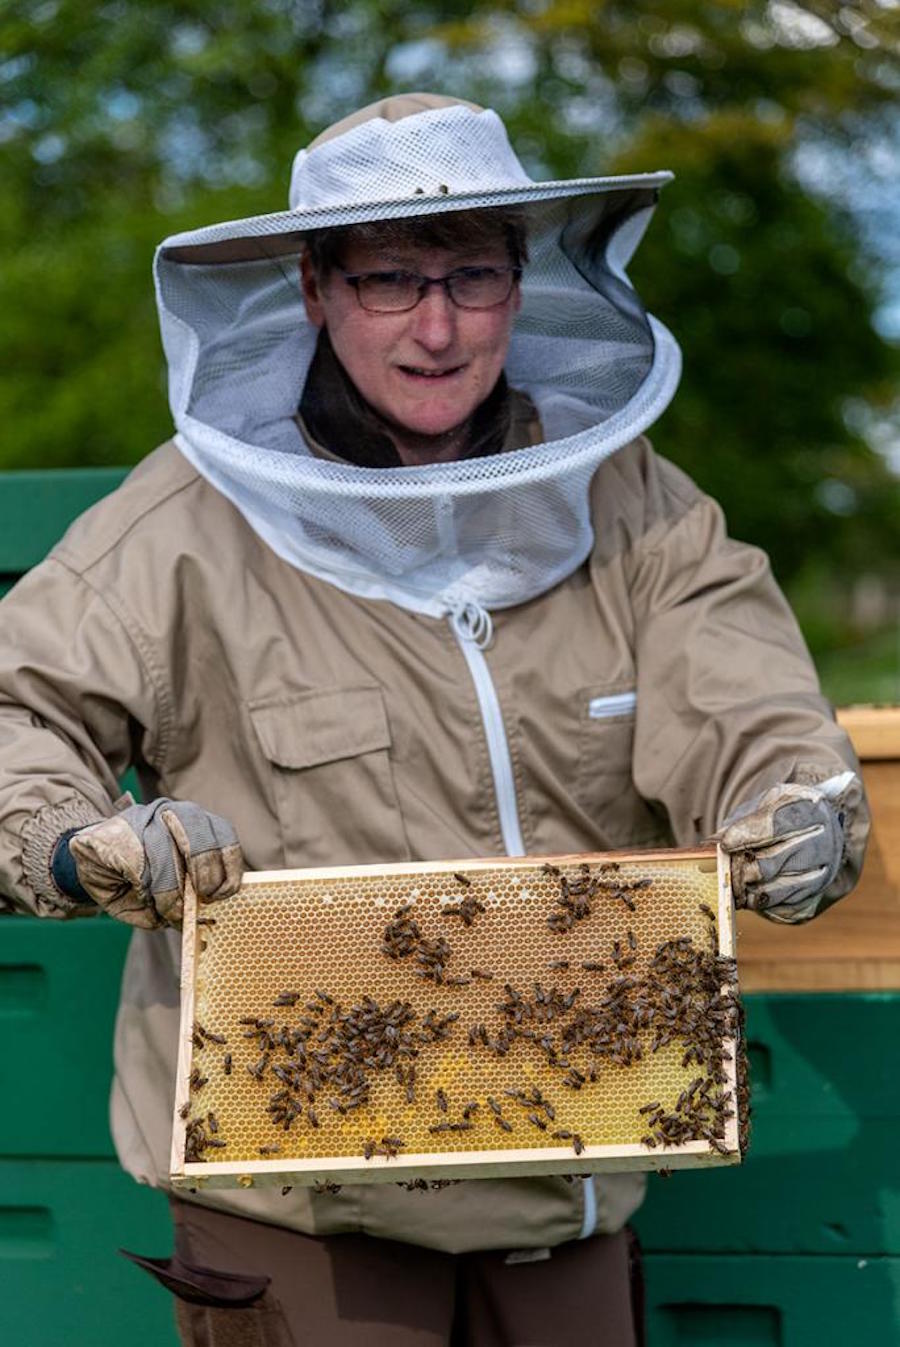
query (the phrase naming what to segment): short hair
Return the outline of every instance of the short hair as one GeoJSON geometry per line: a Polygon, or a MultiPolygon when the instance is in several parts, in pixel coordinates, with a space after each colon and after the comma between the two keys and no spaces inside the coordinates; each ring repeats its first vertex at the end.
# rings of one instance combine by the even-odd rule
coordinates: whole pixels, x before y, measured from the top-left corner
{"type": "Polygon", "coordinates": [[[528,259],[525,211],[513,206],[493,208],[473,208],[398,219],[385,219],[310,231],[304,237],[314,272],[323,280],[337,267],[346,247],[357,242],[384,248],[410,246],[456,249],[492,245],[500,239],[505,243],[512,265],[521,267],[528,259]]]}

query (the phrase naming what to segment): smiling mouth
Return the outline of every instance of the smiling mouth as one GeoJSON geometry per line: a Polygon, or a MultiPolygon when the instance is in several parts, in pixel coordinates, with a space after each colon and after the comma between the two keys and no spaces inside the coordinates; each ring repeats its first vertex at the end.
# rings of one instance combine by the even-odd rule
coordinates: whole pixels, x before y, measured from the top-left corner
{"type": "Polygon", "coordinates": [[[426,380],[438,381],[452,377],[462,371],[464,366],[457,366],[442,370],[434,370],[422,367],[400,365],[398,367],[402,373],[408,377],[426,380]]]}

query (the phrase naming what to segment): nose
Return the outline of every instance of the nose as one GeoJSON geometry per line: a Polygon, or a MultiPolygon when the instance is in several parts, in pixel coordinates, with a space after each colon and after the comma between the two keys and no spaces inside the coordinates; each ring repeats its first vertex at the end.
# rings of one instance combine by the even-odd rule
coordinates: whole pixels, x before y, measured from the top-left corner
{"type": "Polygon", "coordinates": [[[425,293],[413,312],[415,339],[426,349],[432,352],[444,350],[454,342],[456,328],[456,309],[444,287],[436,284],[428,287],[425,293]]]}

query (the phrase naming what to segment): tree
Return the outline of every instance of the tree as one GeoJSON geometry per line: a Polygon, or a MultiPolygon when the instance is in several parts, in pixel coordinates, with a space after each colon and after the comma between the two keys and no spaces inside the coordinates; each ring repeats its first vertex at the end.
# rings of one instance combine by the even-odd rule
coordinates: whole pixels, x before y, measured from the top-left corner
{"type": "Polygon", "coordinates": [[[806,594],[811,576],[840,594],[844,576],[866,570],[888,575],[895,552],[898,482],[864,433],[867,420],[886,413],[895,389],[900,352],[872,329],[882,281],[872,232],[860,237],[851,203],[828,192],[829,179],[802,170],[802,153],[812,145],[860,163],[877,128],[891,146],[891,110],[900,78],[898,11],[887,3],[777,0],[497,0],[485,11],[450,0],[424,0],[412,11],[397,0],[261,0],[250,6],[227,0],[213,11],[196,0],[25,0],[2,21],[0,231],[6,261],[0,281],[0,412],[6,432],[1,465],[133,462],[169,431],[149,274],[153,245],[169,233],[206,222],[283,208],[287,165],[297,146],[347,108],[403,87],[441,87],[499,108],[535,177],[672,167],[677,176],[634,263],[633,277],[650,308],[668,322],[685,349],[685,377],[678,398],[654,432],[657,444],[724,502],[734,532],[768,547],[781,578],[806,594]]]}

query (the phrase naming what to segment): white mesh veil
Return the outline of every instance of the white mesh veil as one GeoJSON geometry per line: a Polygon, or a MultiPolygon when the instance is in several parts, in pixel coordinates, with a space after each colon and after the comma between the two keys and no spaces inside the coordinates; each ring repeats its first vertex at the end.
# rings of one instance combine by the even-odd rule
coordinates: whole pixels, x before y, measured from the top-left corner
{"type": "Polygon", "coordinates": [[[157,292],[178,446],[203,475],[236,505],[254,529],[286,561],[346,590],[435,615],[515,605],[549,589],[583,563],[593,543],[587,488],[599,463],[658,418],[674,393],[680,370],[679,349],[666,328],[644,312],[624,269],[650,218],[665,173],[535,184],[524,174],[496,114],[452,104],[393,121],[376,116],[296,156],[289,211],[210,227],[168,238],[154,261],[157,292]],[[306,318],[297,266],[305,231],[364,221],[518,203],[526,212],[530,256],[506,366],[509,384],[528,393],[539,411],[545,442],[492,456],[418,467],[368,468],[320,459],[307,448],[294,421],[318,333],[306,318]]]}

